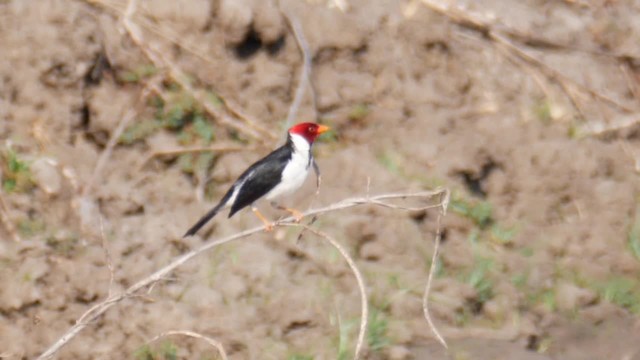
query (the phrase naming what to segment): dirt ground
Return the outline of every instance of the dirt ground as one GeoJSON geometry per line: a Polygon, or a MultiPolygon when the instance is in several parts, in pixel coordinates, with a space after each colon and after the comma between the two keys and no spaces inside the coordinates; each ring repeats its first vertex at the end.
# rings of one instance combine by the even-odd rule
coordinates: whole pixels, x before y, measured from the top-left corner
{"type": "MultiPolygon", "coordinates": [[[[437,210],[412,212],[367,206],[322,215],[313,226],[332,235],[350,251],[364,275],[371,307],[365,359],[640,359],[640,206],[640,126],[636,113],[640,106],[640,6],[633,0],[555,1],[505,0],[465,1],[457,11],[435,12],[429,1],[163,0],[140,1],[126,28],[126,0],[0,0],[0,145],[2,185],[0,241],[0,359],[34,359],[62,336],[89,308],[161,268],[177,256],[206,242],[260,224],[248,210],[229,219],[219,215],[199,236],[182,239],[184,231],[216,202],[244,168],[282,142],[288,113],[301,77],[303,58],[289,22],[299,24],[310,50],[314,96],[307,90],[295,119],[325,122],[335,130],[314,147],[323,178],[320,194],[314,199],[314,179],[286,203],[301,209],[326,205],[347,197],[448,187],[454,192],[448,213],[443,219],[443,245],[430,299],[434,321],[450,345],[447,351],[435,341],[422,315],[422,296],[433,251],[437,210]],[[175,153],[170,150],[210,146],[216,151],[175,153]]],[[[169,330],[190,330],[219,341],[232,359],[351,359],[361,307],[353,275],[334,249],[309,233],[296,243],[299,229],[280,228],[217,247],[183,265],[168,278],[117,304],[83,330],[55,355],[61,359],[216,359],[218,354],[202,340],[170,335],[146,347],[147,340],[169,330]]],[[[260,205],[272,218],[280,215],[260,205]]]]}

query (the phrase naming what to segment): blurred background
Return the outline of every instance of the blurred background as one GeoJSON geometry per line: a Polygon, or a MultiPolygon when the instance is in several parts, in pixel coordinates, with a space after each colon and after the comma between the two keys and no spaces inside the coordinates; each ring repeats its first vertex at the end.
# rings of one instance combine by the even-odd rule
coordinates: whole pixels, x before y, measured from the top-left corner
{"type": "MultiPolygon", "coordinates": [[[[85,0],[0,0],[0,358],[32,358],[46,349],[91,307],[207,241],[261,224],[248,210],[228,219],[220,215],[197,237],[181,239],[187,228],[209,209],[247,166],[282,143],[289,124],[316,120],[334,129],[314,146],[324,181],[317,197],[313,178],[286,204],[304,210],[356,196],[449,187],[452,196],[448,214],[443,219],[443,242],[430,297],[432,318],[450,345],[447,352],[435,340],[422,315],[422,296],[433,252],[437,210],[410,212],[367,206],[322,215],[313,226],[334,236],[354,257],[366,280],[370,307],[366,359],[640,359],[638,312],[640,308],[640,85],[640,5],[634,0],[489,0],[483,1],[285,0],[85,0]]],[[[145,346],[149,339],[168,330],[192,330],[222,342],[231,359],[352,359],[360,311],[355,280],[337,251],[309,233],[297,241],[299,230],[287,228],[226,244],[189,262],[151,289],[117,304],[58,352],[59,359],[218,359],[215,350],[195,338],[167,337],[145,346]]],[[[282,214],[263,208],[274,219],[282,214]]]]}

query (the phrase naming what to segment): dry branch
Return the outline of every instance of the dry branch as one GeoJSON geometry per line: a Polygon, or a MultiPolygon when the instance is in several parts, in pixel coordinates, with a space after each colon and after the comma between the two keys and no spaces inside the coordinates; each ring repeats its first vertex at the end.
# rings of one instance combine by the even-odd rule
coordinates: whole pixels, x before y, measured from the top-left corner
{"type": "Polygon", "coordinates": [[[328,241],[333,246],[338,250],[340,254],[344,257],[356,278],[361,298],[361,319],[354,357],[355,360],[359,359],[362,353],[368,320],[368,298],[366,294],[366,289],[363,278],[355,262],[348,252],[337,240],[325,233],[307,225],[299,224],[282,224],[285,226],[301,227],[328,241]]]}
{"type": "Polygon", "coordinates": [[[284,16],[288,23],[293,33],[303,58],[303,64],[298,85],[296,89],[294,99],[289,109],[286,121],[286,128],[290,127],[295,119],[305,93],[305,89],[309,87],[311,94],[313,103],[314,117],[317,117],[317,107],[316,96],[311,78],[312,64],[312,59],[310,47],[306,39],[301,25],[298,19],[293,15],[283,11],[284,16]]]}
{"type": "Polygon", "coordinates": [[[6,230],[15,242],[21,242],[21,238],[18,233],[16,228],[11,219],[9,215],[8,208],[4,200],[3,192],[0,187],[0,220],[5,228],[6,230]]]}
{"type": "Polygon", "coordinates": [[[198,339],[203,340],[207,343],[213,347],[217,349],[218,352],[223,360],[227,360],[228,358],[224,348],[221,343],[211,338],[198,333],[186,330],[175,330],[164,332],[147,341],[147,345],[158,340],[163,337],[175,335],[180,335],[194,338],[198,339]]]}
{"type": "MultiPolygon", "coordinates": [[[[139,291],[149,287],[162,280],[173,271],[188,261],[220,245],[264,231],[264,226],[259,226],[220,239],[208,241],[201,246],[176,258],[170,263],[137,282],[120,294],[114,294],[102,302],[93,306],[80,317],[78,321],[70,328],[54,343],[41,354],[37,359],[51,359],[59,350],[113,306],[125,299],[138,295],[139,291]]],[[[395,193],[345,199],[325,207],[309,210],[303,213],[304,216],[314,216],[364,205],[373,205],[405,210],[424,210],[443,206],[442,202],[437,204],[430,204],[419,207],[404,207],[385,201],[394,200],[427,200],[443,194],[448,194],[448,189],[435,189],[437,190],[411,193],[395,193]]],[[[274,223],[274,226],[288,226],[295,223],[295,217],[288,217],[274,223]]]]}
{"type": "MultiPolygon", "coordinates": [[[[624,112],[633,112],[634,110],[609,96],[593,89],[570,78],[553,68],[540,59],[526,51],[522,46],[552,49],[566,49],[576,51],[585,51],[568,45],[560,44],[525,33],[501,24],[496,24],[492,21],[471,12],[459,6],[447,4],[436,0],[420,0],[424,5],[433,11],[445,16],[461,27],[477,32],[482,38],[488,40],[493,44],[503,47],[513,55],[521,60],[520,66],[527,66],[544,75],[549,81],[557,83],[562,89],[578,112],[583,113],[574,91],[578,90],[584,94],[604,102],[624,112]]],[[[602,56],[607,54],[597,53],[602,56]]]]}
{"type": "Polygon", "coordinates": [[[448,349],[448,345],[433,322],[429,312],[429,297],[433,278],[436,271],[439,251],[441,240],[441,218],[446,215],[446,213],[450,199],[450,193],[448,189],[445,189],[445,191],[442,195],[441,202],[441,210],[437,218],[437,223],[436,234],[434,242],[434,249],[431,261],[430,270],[429,270],[427,282],[423,296],[423,313],[426,321],[439,342],[446,348],[448,349]]]}
{"type": "Polygon", "coordinates": [[[147,58],[153,63],[156,68],[166,70],[171,79],[182,87],[182,89],[198,102],[209,115],[220,123],[260,142],[277,139],[275,134],[259,124],[257,120],[239,110],[238,107],[217,92],[217,94],[227,111],[218,108],[206,99],[206,94],[193,88],[182,70],[165,56],[166,52],[145,41],[141,27],[175,46],[180,48],[206,62],[211,63],[209,59],[199,51],[182,41],[177,36],[173,35],[151,23],[135,22],[139,17],[136,12],[137,0],[129,0],[124,10],[104,0],[83,0],[88,3],[108,9],[122,16],[122,22],[124,30],[130,37],[134,44],[139,47],[147,58]],[[243,124],[233,117],[243,120],[243,124]]]}

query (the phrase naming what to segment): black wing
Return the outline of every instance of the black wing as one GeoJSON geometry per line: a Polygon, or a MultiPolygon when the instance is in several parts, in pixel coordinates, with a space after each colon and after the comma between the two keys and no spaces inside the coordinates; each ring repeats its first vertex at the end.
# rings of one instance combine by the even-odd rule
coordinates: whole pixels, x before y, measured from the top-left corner
{"type": "Polygon", "coordinates": [[[283,170],[292,157],[291,143],[285,144],[251,166],[239,177],[234,186],[240,186],[240,189],[229,213],[229,217],[233,216],[236,212],[251,204],[266,194],[280,183],[283,170]]]}

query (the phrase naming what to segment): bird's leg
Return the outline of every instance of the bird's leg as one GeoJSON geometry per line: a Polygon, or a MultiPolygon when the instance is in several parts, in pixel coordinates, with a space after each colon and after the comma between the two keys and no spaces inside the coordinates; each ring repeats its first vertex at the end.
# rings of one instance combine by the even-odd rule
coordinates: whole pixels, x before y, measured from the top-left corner
{"type": "Polygon", "coordinates": [[[277,209],[288,212],[293,216],[296,222],[297,223],[298,223],[302,220],[304,216],[301,212],[297,210],[292,208],[288,208],[278,204],[277,203],[272,201],[270,204],[271,204],[271,206],[277,209]]]}
{"type": "Polygon", "coordinates": [[[269,232],[273,230],[273,224],[268,221],[260,212],[255,206],[251,206],[251,209],[256,216],[264,223],[265,227],[265,231],[269,232]]]}

